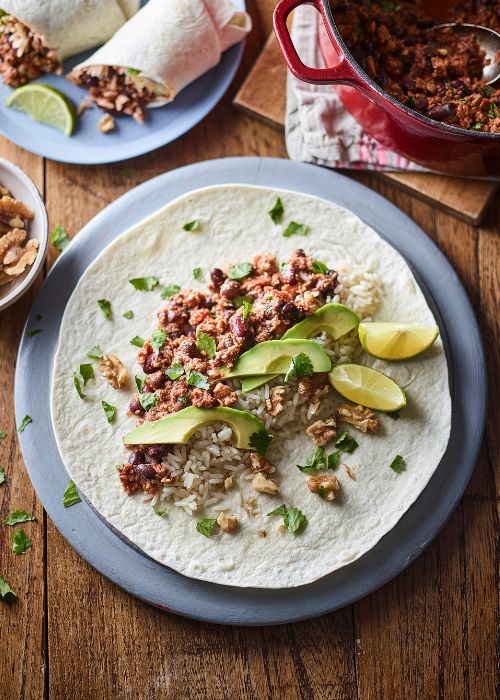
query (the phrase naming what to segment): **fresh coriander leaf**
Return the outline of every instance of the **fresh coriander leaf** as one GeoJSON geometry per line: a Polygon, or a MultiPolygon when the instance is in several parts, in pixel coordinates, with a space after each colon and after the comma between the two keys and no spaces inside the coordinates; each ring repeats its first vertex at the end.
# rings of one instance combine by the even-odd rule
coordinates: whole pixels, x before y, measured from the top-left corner
{"type": "Polygon", "coordinates": [[[189,222],[188,222],[183,225],[183,230],[186,231],[198,231],[200,227],[200,223],[199,220],[194,220],[189,222]]]}
{"type": "Polygon", "coordinates": [[[261,457],[264,457],[271,442],[274,437],[265,430],[261,430],[252,433],[249,437],[249,446],[255,450],[261,457]]]}
{"type": "Polygon", "coordinates": [[[186,374],[187,380],[187,384],[194,387],[202,389],[209,389],[210,385],[207,376],[195,370],[189,369],[186,374]]]}
{"type": "Polygon", "coordinates": [[[159,353],[163,347],[166,341],[167,337],[165,331],[162,329],[157,329],[153,334],[151,338],[150,343],[155,353],[159,353]]]}
{"type": "Polygon", "coordinates": [[[3,468],[0,468],[0,485],[4,483],[5,481],[5,472],[3,468]]]}
{"type": "Polygon", "coordinates": [[[174,295],[179,293],[181,291],[181,287],[178,285],[174,284],[170,284],[166,286],[165,286],[161,294],[161,298],[163,299],[167,299],[174,295]]]}
{"type": "Polygon", "coordinates": [[[243,312],[242,316],[243,322],[247,321],[251,313],[252,309],[252,303],[249,302],[245,300],[243,302],[243,312]]]}
{"type": "Polygon", "coordinates": [[[326,274],[329,270],[328,266],[324,263],[318,260],[313,260],[312,263],[312,268],[315,273],[322,274],[326,274]]]}
{"type": "Polygon", "coordinates": [[[44,331],[40,328],[36,328],[28,331],[27,330],[27,335],[28,337],[32,337],[44,331]]]}
{"type": "Polygon", "coordinates": [[[97,302],[101,310],[105,317],[105,318],[110,319],[112,314],[111,303],[109,300],[103,299],[99,299],[97,302]]]}
{"type": "Polygon", "coordinates": [[[147,411],[156,405],[157,401],[157,396],[155,391],[151,393],[141,393],[139,396],[139,401],[143,409],[147,411]]]}
{"type": "Polygon", "coordinates": [[[204,352],[208,357],[213,358],[216,353],[216,343],[214,338],[208,334],[203,332],[199,332],[197,336],[196,343],[197,347],[200,352],[204,352]]]}
{"type": "Polygon", "coordinates": [[[287,228],[283,232],[283,237],[289,237],[293,235],[298,235],[305,236],[309,230],[308,226],[304,224],[300,224],[293,221],[288,224],[287,228]]]}
{"type": "Polygon", "coordinates": [[[319,488],[319,496],[323,499],[325,499],[327,494],[325,487],[322,484],[319,488]]]}
{"type": "Polygon", "coordinates": [[[70,240],[66,231],[61,225],[62,224],[57,224],[54,229],[50,239],[50,242],[61,252],[66,248],[70,241],[70,240]]]}
{"type": "Polygon", "coordinates": [[[84,388],[90,379],[94,379],[95,375],[94,374],[93,368],[91,364],[81,364],[79,367],[79,373],[83,380],[84,388]]]}
{"type": "Polygon", "coordinates": [[[267,514],[267,517],[274,516],[286,516],[287,512],[287,506],[283,503],[281,506],[272,511],[267,514]]]}
{"type": "Polygon", "coordinates": [[[299,508],[293,507],[288,507],[286,516],[284,518],[284,523],[287,528],[291,533],[295,533],[300,531],[306,526],[307,522],[307,518],[299,508]]]}
{"type": "Polygon", "coordinates": [[[306,462],[306,466],[297,465],[300,471],[307,474],[312,474],[317,471],[327,469],[326,464],[324,456],[324,447],[318,447],[313,454],[309,456],[306,462]]]}
{"type": "Polygon", "coordinates": [[[32,420],[31,416],[27,415],[23,418],[23,419],[19,427],[17,428],[18,432],[23,432],[27,426],[28,424],[32,422],[32,420]]]}
{"type": "Polygon", "coordinates": [[[129,280],[130,284],[132,284],[135,289],[139,291],[152,291],[159,283],[159,279],[155,276],[147,276],[142,278],[134,278],[129,280]]]}
{"type": "Polygon", "coordinates": [[[19,555],[25,553],[27,549],[31,548],[33,543],[31,539],[27,537],[24,531],[19,528],[12,533],[12,550],[15,555],[19,555]]]}
{"type": "Polygon", "coordinates": [[[126,68],[126,73],[132,76],[136,76],[140,74],[141,71],[137,69],[131,68],[126,68]]]}
{"type": "Polygon", "coordinates": [[[0,431],[0,439],[5,439],[6,435],[6,432],[4,431],[0,431]]]}
{"type": "Polygon", "coordinates": [[[488,98],[493,96],[495,91],[495,88],[494,88],[490,86],[482,88],[481,89],[481,93],[483,96],[488,98]]]}
{"type": "Polygon", "coordinates": [[[177,380],[183,375],[184,371],[183,366],[180,362],[176,362],[165,370],[166,375],[172,380],[177,380]]]}
{"type": "Polygon", "coordinates": [[[299,378],[305,376],[310,376],[314,374],[314,371],[312,363],[309,357],[304,353],[299,353],[296,357],[292,358],[290,366],[284,378],[284,382],[287,383],[290,377],[295,377],[299,378]]]}
{"type": "Polygon", "coordinates": [[[199,282],[203,282],[204,280],[204,275],[203,271],[201,267],[197,267],[193,269],[192,274],[194,279],[199,282]]]}
{"type": "Polygon", "coordinates": [[[134,313],[132,310],[128,310],[123,313],[123,317],[129,320],[133,318],[134,317],[134,313]]]}
{"type": "Polygon", "coordinates": [[[86,395],[84,394],[82,389],[81,384],[79,377],[75,374],[73,377],[73,383],[79,396],[81,399],[85,399],[86,395]]]}
{"type": "Polygon", "coordinates": [[[34,521],[36,520],[35,516],[21,509],[13,510],[6,519],[3,520],[4,524],[11,526],[15,525],[19,523],[34,521]]]}
{"type": "Polygon", "coordinates": [[[89,351],[88,350],[87,357],[91,359],[101,360],[103,356],[103,352],[99,345],[95,345],[97,346],[93,346],[89,351]]]}
{"type": "Polygon", "coordinates": [[[253,268],[252,264],[248,263],[240,263],[232,266],[228,274],[228,278],[233,280],[237,280],[245,278],[249,276],[253,272],[253,268]]]}
{"type": "Polygon", "coordinates": [[[207,537],[211,537],[214,533],[217,527],[217,520],[214,518],[203,518],[198,520],[196,524],[196,530],[201,534],[207,537]]]}
{"type": "Polygon", "coordinates": [[[106,417],[108,423],[112,423],[115,417],[116,413],[116,407],[110,404],[103,400],[102,401],[102,406],[105,413],[106,417]]]}
{"type": "Polygon", "coordinates": [[[66,508],[70,507],[82,501],[77,491],[76,486],[73,480],[70,480],[63,494],[63,500],[62,498],[63,506],[66,508]]]}
{"type": "Polygon", "coordinates": [[[344,431],[335,442],[335,446],[342,452],[352,453],[358,446],[357,441],[349,435],[347,431],[344,431]]]}
{"type": "Polygon", "coordinates": [[[398,410],[394,411],[385,413],[389,417],[394,420],[398,420],[400,417],[400,411],[398,410]]]}
{"type": "Polygon", "coordinates": [[[477,123],[473,123],[471,127],[474,131],[475,130],[481,131],[484,124],[479,122],[475,122],[477,123]]]}
{"type": "Polygon", "coordinates": [[[281,198],[277,197],[275,202],[272,208],[268,213],[274,223],[276,224],[280,223],[281,220],[284,213],[284,207],[281,198]]]}
{"type": "Polygon", "coordinates": [[[237,309],[244,305],[245,301],[246,302],[251,304],[254,300],[253,297],[246,295],[242,295],[244,296],[238,296],[234,298],[233,303],[236,309],[237,309]]]}
{"type": "Polygon", "coordinates": [[[328,455],[327,460],[327,468],[331,470],[334,470],[338,468],[340,461],[340,451],[338,450],[328,455]]]}
{"type": "Polygon", "coordinates": [[[6,16],[8,16],[8,13],[2,9],[0,9],[0,18],[6,16]]]}
{"type": "Polygon", "coordinates": [[[139,336],[136,336],[130,340],[130,344],[137,347],[142,348],[144,344],[144,339],[139,336]]]}
{"type": "Polygon", "coordinates": [[[406,468],[406,464],[404,458],[399,455],[396,455],[396,456],[393,460],[390,465],[389,465],[392,470],[398,474],[403,472],[406,468]]]}
{"type": "Polygon", "coordinates": [[[153,508],[154,512],[160,517],[164,517],[167,512],[167,509],[160,510],[160,509],[156,504],[153,508]]]}
{"type": "Polygon", "coordinates": [[[17,598],[17,594],[11,589],[7,581],[0,574],[0,599],[8,601],[17,598]]]}
{"type": "Polygon", "coordinates": [[[135,377],[135,381],[138,391],[141,392],[145,384],[145,377],[141,377],[136,375],[135,377]]]}

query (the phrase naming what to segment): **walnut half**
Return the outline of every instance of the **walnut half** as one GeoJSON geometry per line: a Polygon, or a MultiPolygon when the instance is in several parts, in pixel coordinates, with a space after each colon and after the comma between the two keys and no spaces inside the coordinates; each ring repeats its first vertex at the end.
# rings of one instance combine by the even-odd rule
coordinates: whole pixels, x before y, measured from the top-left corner
{"type": "Polygon", "coordinates": [[[109,355],[104,355],[100,361],[99,366],[100,371],[103,377],[107,379],[109,384],[115,389],[121,389],[128,383],[128,372],[121,361],[115,355],[111,354],[109,355]]]}
{"type": "Polygon", "coordinates": [[[233,532],[237,528],[238,522],[237,517],[233,515],[228,515],[224,512],[221,512],[217,518],[217,522],[221,528],[225,532],[233,532]]]}
{"type": "Polygon", "coordinates": [[[268,414],[274,417],[278,415],[283,411],[284,405],[285,387],[281,386],[278,386],[271,389],[269,398],[265,402],[266,406],[266,410],[268,414]]]}
{"type": "Polygon", "coordinates": [[[360,405],[341,404],[336,411],[339,419],[352,425],[358,430],[365,433],[368,432],[378,432],[380,427],[379,420],[371,410],[360,405]]]}
{"type": "Polygon", "coordinates": [[[251,483],[252,488],[253,488],[257,491],[273,495],[277,493],[279,489],[278,485],[271,479],[267,479],[263,474],[259,472],[254,477],[251,483]]]}
{"type": "Polygon", "coordinates": [[[337,478],[334,476],[327,475],[316,477],[312,476],[307,479],[307,484],[310,491],[319,495],[327,501],[333,501],[335,498],[335,493],[340,490],[340,485],[337,478]]]}
{"type": "Polygon", "coordinates": [[[268,473],[273,473],[275,470],[274,466],[271,465],[269,461],[255,452],[250,453],[251,466],[251,470],[255,472],[268,473]]]}
{"type": "Polygon", "coordinates": [[[311,438],[315,445],[320,446],[325,446],[335,438],[336,434],[336,428],[337,428],[335,416],[333,415],[323,420],[319,420],[309,426],[306,430],[306,434],[311,438]]]}

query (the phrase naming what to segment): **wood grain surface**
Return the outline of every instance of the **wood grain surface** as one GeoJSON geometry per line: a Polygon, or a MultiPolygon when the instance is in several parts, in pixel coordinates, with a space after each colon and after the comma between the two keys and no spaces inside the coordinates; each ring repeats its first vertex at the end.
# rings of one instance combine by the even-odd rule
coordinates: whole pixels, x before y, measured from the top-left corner
{"type": "MultiPolygon", "coordinates": [[[[0,465],[6,469],[6,483],[0,487],[0,518],[16,507],[34,511],[38,520],[23,527],[33,540],[33,548],[18,558],[11,553],[10,529],[0,524],[0,571],[18,593],[18,600],[10,604],[0,603],[0,699],[109,700],[189,699],[210,700],[394,700],[408,699],[487,700],[495,697],[495,645],[498,567],[495,562],[495,536],[498,524],[495,477],[498,472],[500,408],[496,395],[500,383],[499,348],[499,257],[500,201],[496,201],[481,228],[471,226],[366,173],[356,178],[380,192],[409,214],[437,243],[451,261],[469,293],[480,320],[488,357],[491,391],[487,433],[475,473],[460,504],[440,535],[407,571],[361,602],[316,620],[277,628],[230,628],[192,622],[155,609],[123,593],[79,558],[47,519],[29,481],[18,448],[13,409],[13,382],[16,351],[24,319],[37,289],[0,316],[0,429],[8,433],[0,443],[0,465]]],[[[229,93],[209,117],[176,143],[131,162],[99,167],[79,167],[44,161],[0,140],[0,154],[21,166],[31,175],[46,198],[51,227],[61,222],[72,236],[98,211],[133,186],[171,168],[214,157],[238,155],[286,156],[282,134],[232,109],[232,99],[269,34],[273,0],[248,2],[256,27],[247,46],[244,63],[229,93]]],[[[52,265],[57,253],[52,247],[46,267],[52,265]]]]}

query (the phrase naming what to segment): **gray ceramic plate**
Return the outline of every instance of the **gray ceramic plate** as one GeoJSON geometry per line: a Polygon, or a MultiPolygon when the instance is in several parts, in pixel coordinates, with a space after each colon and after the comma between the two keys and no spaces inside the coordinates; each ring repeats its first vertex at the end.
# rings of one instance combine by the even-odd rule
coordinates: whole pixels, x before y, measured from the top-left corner
{"type": "Polygon", "coordinates": [[[371,592],[405,569],[426,547],[446,521],[459,500],[474,468],[484,428],[486,397],[486,378],[483,351],[475,317],[461,283],[442,253],[418,227],[399,210],[376,193],[339,174],[317,167],[278,159],[238,158],[209,161],[166,173],[130,191],[99,214],[79,233],[51,270],[31,310],[26,327],[44,326],[44,332],[30,338],[24,333],[20,348],[16,373],[15,404],[18,425],[26,413],[34,420],[20,436],[21,448],[32,482],[50,517],[75,550],[105,576],[130,593],[161,608],[196,619],[227,624],[258,625],[285,623],[313,617],[347,605],[371,592]],[[316,195],[352,210],[399,250],[412,267],[439,321],[449,364],[453,402],[453,419],[450,443],[444,457],[426,489],[392,531],[361,559],[312,584],[291,590],[263,590],[234,588],[188,579],[151,559],[114,532],[86,502],[64,510],[61,497],[69,479],[58,452],[51,424],[49,408],[50,379],[61,319],[69,296],[89,264],[120,233],[180,195],[197,188],[220,183],[240,183],[281,188],[316,195]],[[36,314],[44,315],[41,323],[35,321],[36,314]]]}

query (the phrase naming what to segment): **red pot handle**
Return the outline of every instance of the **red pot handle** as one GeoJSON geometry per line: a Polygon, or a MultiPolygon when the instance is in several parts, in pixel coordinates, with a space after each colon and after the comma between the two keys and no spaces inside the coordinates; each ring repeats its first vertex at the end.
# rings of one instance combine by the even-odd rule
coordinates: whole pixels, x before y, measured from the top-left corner
{"type": "Polygon", "coordinates": [[[276,37],[289,69],[295,77],[305,82],[317,84],[324,84],[341,83],[353,85],[357,85],[360,81],[351,65],[347,61],[339,44],[329,30],[329,22],[326,16],[323,2],[319,0],[280,0],[274,11],[273,21],[276,37]],[[323,18],[329,36],[340,59],[336,66],[319,69],[306,66],[299,57],[291,39],[287,25],[287,19],[290,13],[299,6],[305,4],[313,5],[323,18]]]}

